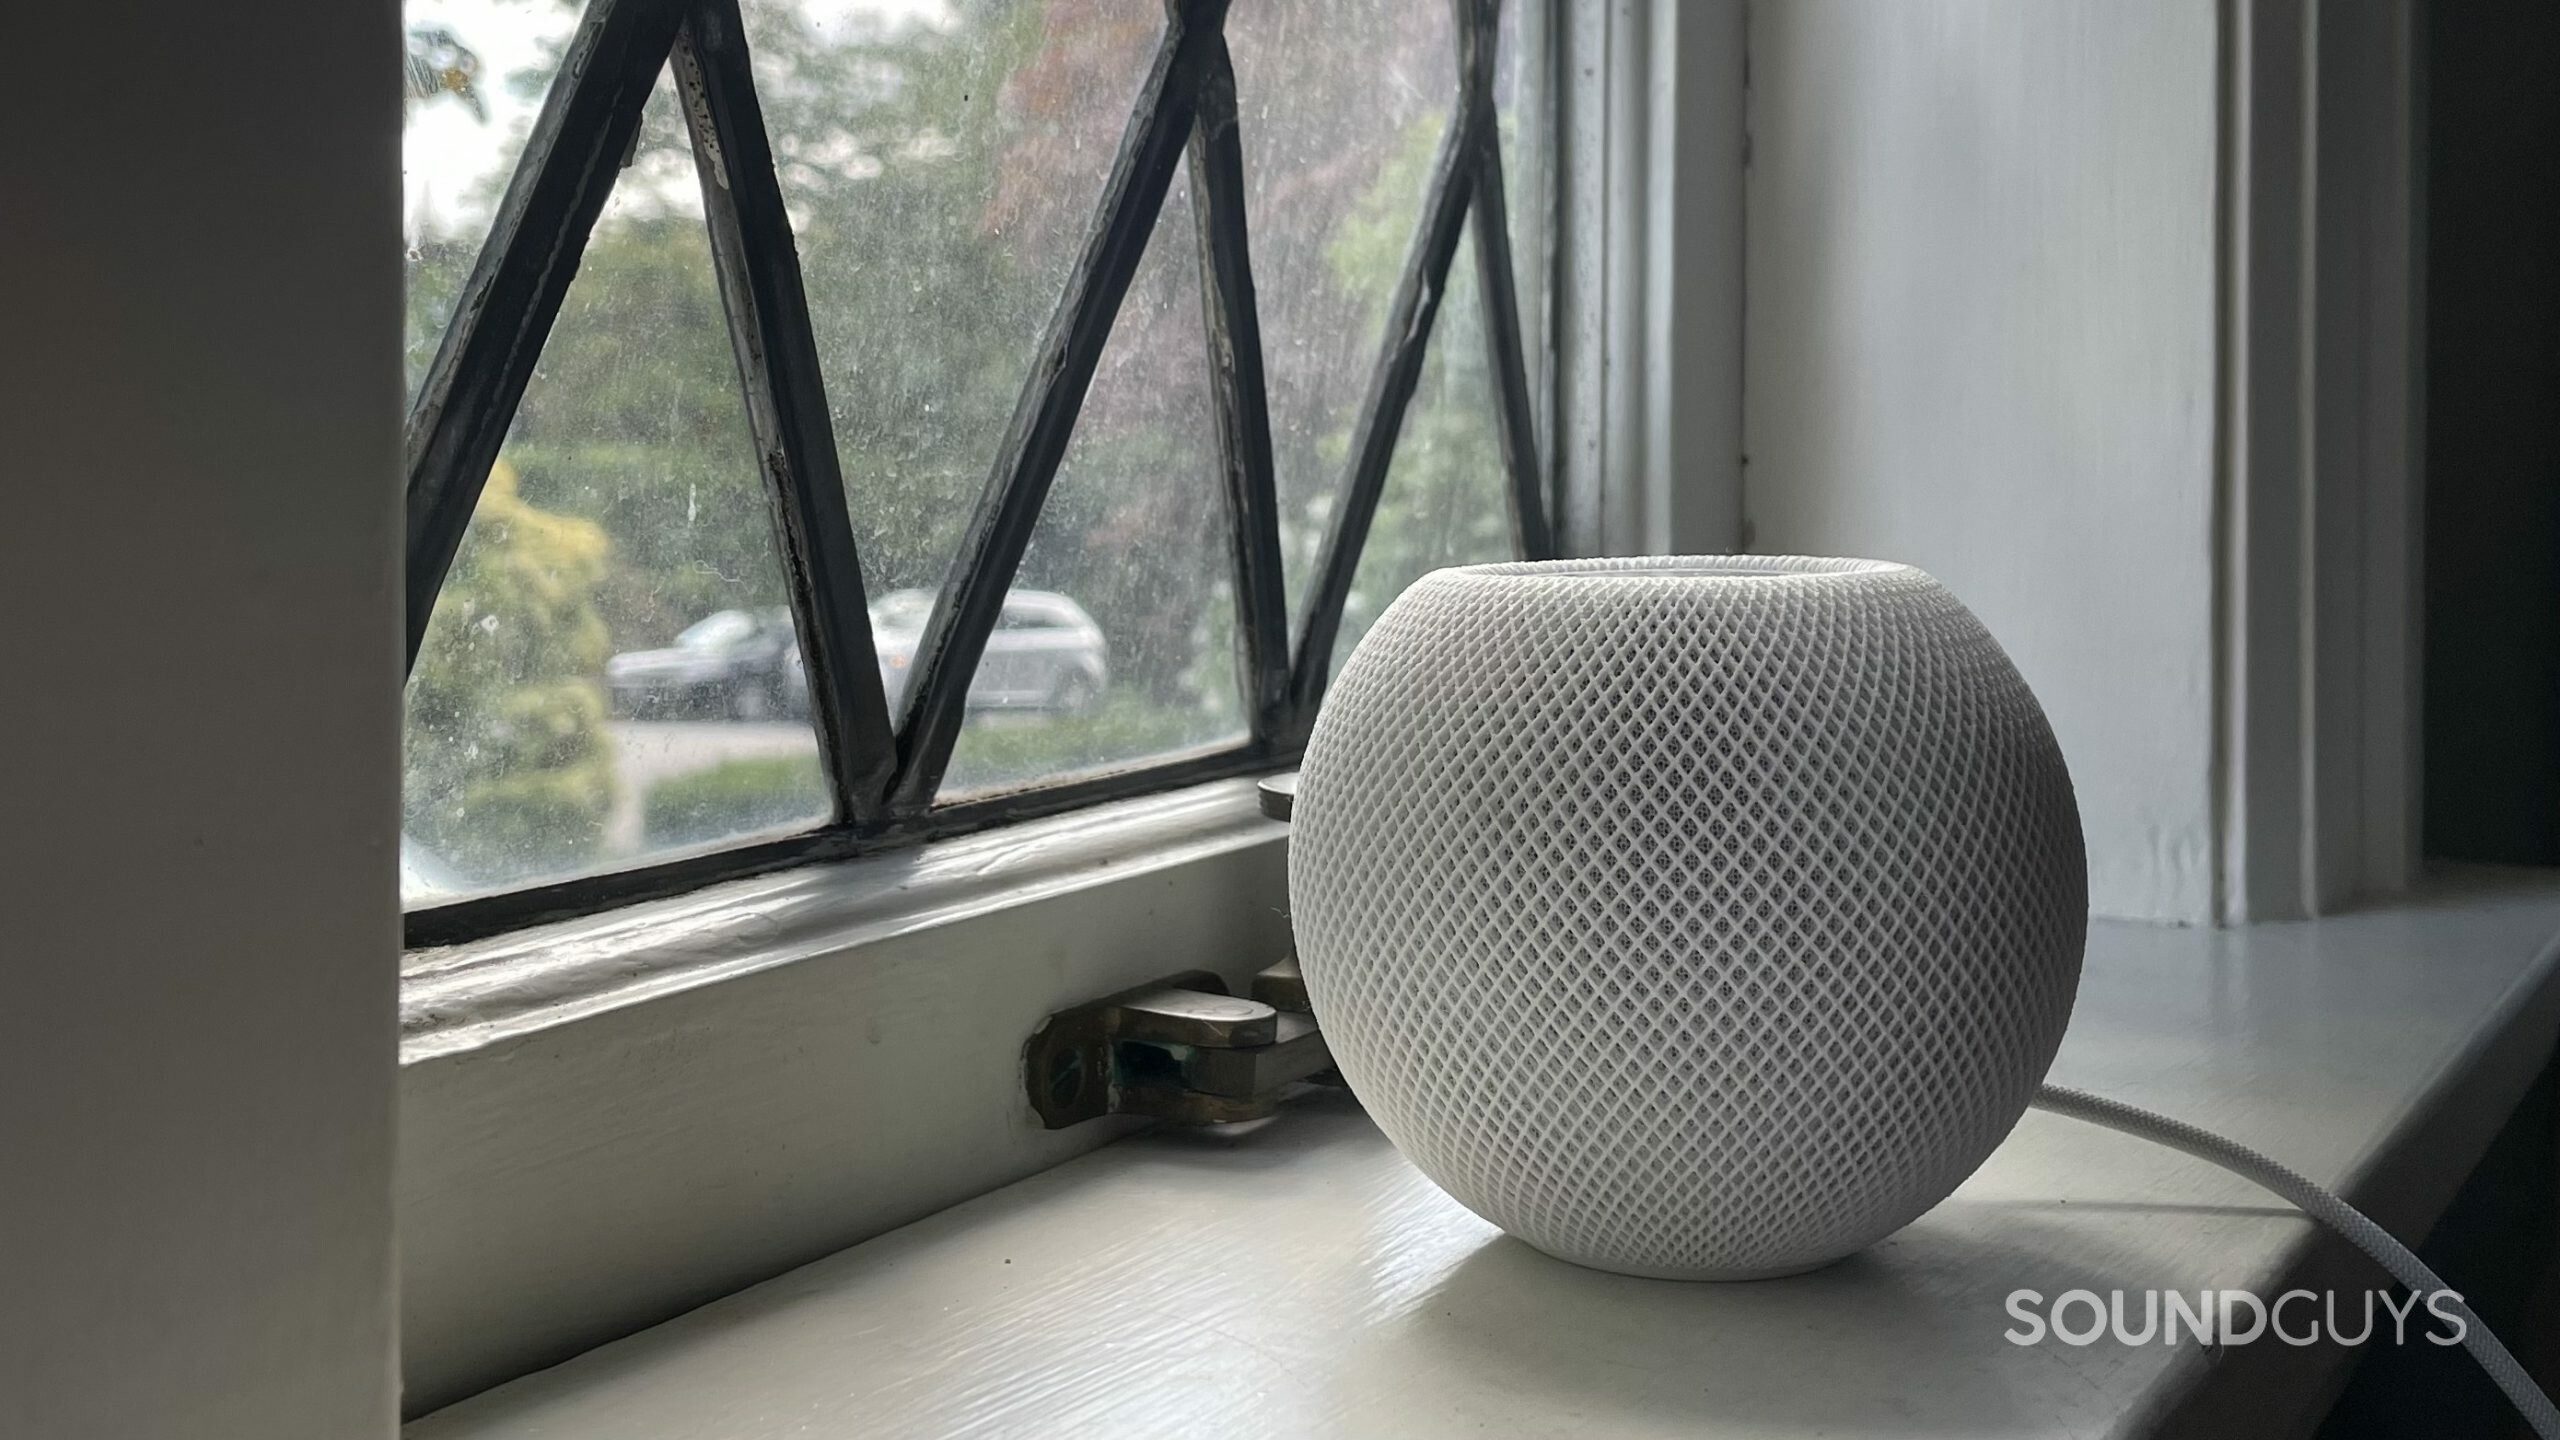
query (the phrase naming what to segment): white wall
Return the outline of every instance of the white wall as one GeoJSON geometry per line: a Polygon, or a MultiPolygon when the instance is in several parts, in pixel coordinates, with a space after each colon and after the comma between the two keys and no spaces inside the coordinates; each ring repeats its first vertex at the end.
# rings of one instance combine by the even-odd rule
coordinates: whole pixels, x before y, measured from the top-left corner
{"type": "Polygon", "coordinates": [[[11,9],[13,141],[0,149],[0,700],[0,1435],[36,1440],[350,1440],[390,1435],[395,1396],[391,1202],[397,777],[398,25],[392,0],[271,0],[237,6],[32,4],[11,9]]]}
{"type": "Polygon", "coordinates": [[[1906,559],[1936,573],[1978,612],[2044,699],[2074,773],[2089,841],[2092,906],[2105,915],[2201,922],[2215,914],[2217,18],[2213,1],[1790,0],[1752,7],[1745,265],[1744,504],[1749,549],[1906,559]]]}

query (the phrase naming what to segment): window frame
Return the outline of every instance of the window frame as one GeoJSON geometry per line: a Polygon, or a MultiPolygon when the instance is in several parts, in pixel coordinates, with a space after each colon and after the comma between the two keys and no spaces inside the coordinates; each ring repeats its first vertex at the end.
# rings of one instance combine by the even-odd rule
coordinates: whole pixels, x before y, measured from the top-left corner
{"type": "MultiPolygon", "coordinates": [[[[1167,0],[1163,33],[1083,243],[1043,336],[945,585],[937,592],[896,717],[886,700],[796,247],[755,91],[738,0],[589,0],[411,412],[406,435],[406,656],[413,668],[439,592],[660,73],[672,68],[700,178],[718,280],[791,596],[834,813],[811,832],[663,855],[640,864],[419,907],[404,916],[409,947],[442,946],[797,865],[898,849],[1106,801],[1290,766],[1302,749],[1328,685],[1342,616],[1462,238],[1472,230],[1514,552],[1527,559],[1556,556],[1557,471],[1537,443],[1548,350],[1531,357],[1522,321],[1495,96],[1501,0],[1452,0],[1458,85],[1382,332],[1347,464],[1293,637],[1285,587],[1235,81],[1222,30],[1229,0],[1167,0]],[[1175,174],[1189,167],[1239,653],[1246,681],[1246,741],[1005,792],[937,804],[972,682],[1175,174]]],[[[1553,0],[1514,0],[1545,43],[1556,29],[1553,0]]],[[[1536,111],[1552,152],[1562,108],[1545,94],[1536,111]]],[[[1552,226],[1557,212],[1542,182],[1531,197],[1552,226]]]]}
{"type": "MultiPolygon", "coordinates": [[[[1190,756],[1197,782],[1110,800],[1123,775],[942,811],[941,824],[987,832],[815,866],[789,850],[750,864],[716,856],[700,879],[741,878],[627,905],[593,898],[633,873],[595,877],[564,919],[409,955],[401,995],[402,1340],[406,1413],[418,1414],[1114,1141],[1125,1121],[1045,1131],[1021,1090],[1020,1046],[1045,1014],[1182,970],[1211,969],[1236,986],[1288,951],[1285,827],[1261,818],[1251,784],[1190,756]]],[[[1541,134],[1511,176],[1511,202],[1535,207],[1545,223],[1524,229],[1521,275],[1536,279],[1533,389],[1562,549],[1575,555],[1735,548],[1739,540],[1681,492],[1735,493],[1741,454],[1734,383],[1742,330],[1738,240],[1662,221],[1672,195],[1740,204],[1742,7],[1731,0],[1647,0],[1623,7],[1515,0],[1541,134]],[[1641,323],[1666,276],[1695,291],[1658,325],[1641,323]],[[1677,522],[1666,535],[1641,519],[1667,510],[1677,522]]]]}

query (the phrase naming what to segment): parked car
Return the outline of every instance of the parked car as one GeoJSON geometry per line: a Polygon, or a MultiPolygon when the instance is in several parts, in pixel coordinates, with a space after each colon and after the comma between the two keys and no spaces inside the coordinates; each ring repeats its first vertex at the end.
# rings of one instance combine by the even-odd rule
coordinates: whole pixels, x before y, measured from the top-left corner
{"type": "MultiPolygon", "coordinates": [[[[966,697],[972,710],[1039,710],[1073,714],[1088,711],[1101,700],[1109,681],[1107,641],[1090,615],[1073,600],[1051,591],[1017,590],[1009,593],[966,697]]],[[[921,635],[933,608],[934,596],[922,590],[901,590],[882,596],[870,610],[885,693],[893,712],[903,703],[921,635]]]]}
{"type": "Polygon", "coordinates": [[[806,704],[806,674],[794,675],[799,648],[787,609],[750,610],[717,611],[685,628],[668,648],[617,653],[608,661],[605,673],[617,716],[723,715],[740,720],[765,720],[790,713],[806,704]]]}

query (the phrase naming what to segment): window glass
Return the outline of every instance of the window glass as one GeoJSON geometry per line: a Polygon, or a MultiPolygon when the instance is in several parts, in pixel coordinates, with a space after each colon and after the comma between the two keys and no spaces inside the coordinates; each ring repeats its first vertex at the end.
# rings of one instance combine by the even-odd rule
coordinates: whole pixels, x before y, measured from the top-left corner
{"type": "Polygon", "coordinates": [[[892,591],[871,604],[870,615],[875,631],[896,631],[919,630],[927,623],[935,598],[930,592],[918,590],[892,591]]]}
{"type": "Polygon", "coordinates": [[[1106,769],[1245,737],[1223,498],[1188,181],[1177,174],[1104,353],[1004,612],[969,690],[969,714],[941,792],[945,800],[1019,786],[1062,774],[1106,769]]]}
{"type": "Polygon", "coordinates": [[[405,810],[414,902],[623,865],[698,845],[818,824],[830,814],[798,646],[717,288],[689,149],[663,80],[634,156],[596,228],[437,604],[409,689],[405,810]]]}
{"type": "Polygon", "coordinates": [[[414,392],[444,335],[453,307],[484,240],[580,10],[564,0],[404,0],[406,95],[403,143],[407,385],[414,392]]]}
{"type": "Polygon", "coordinates": [[[676,636],[676,645],[681,648],[715,651],[742,642],[754,634],[758,626],[757,617],[743,611],[722,611],[687,627],[676,636]]]}
{"type": "Polygon", "coordinates": [[[1514,281],[1537,431],[1542,451],[1548,442],[1545,408],[1535,402],[1543,392],[1542,376],[1551,262],[1549,192],[1552,179],[1552,81],[1538,62],[1547,52],[1545,41],[1546,12],[1532,0],[1505,0],[1499,14],[1494,90],[1505,176],[1506,204],[1514,281]]]}
{"type": "Polygon", "coordinates": [[[748,0],[745,13],[755,80],[796,236],[857,541],[872,589],[939,588],[1032,366],[1032,355],[1069,276],[1163,29],[1161,6],[1124,0],[748,0]]]}
{"type": "Polygon", "coordinates": [[[1470,220],[1460,244],[1411,406],[1406,412],[1377,513],[1354,575],[1332,659],[1337,670],[1383,609],[1413,581],[1439,567],[1513,559],[1507,482],[1501,462],[1498,422],[1470,220]]]}
{"type": "MultiPolygon", "coordinates": [[[[415,904],[592,872],[826,824],[833,814],[763,473],[750,430],[682,115],[663,76],[566,296],[431,619],[409,692],[404,890],[415,904]]],[[[741,0],[757,96],[791,223],[891,714],[902,711],[920,641],[1076,264],[1163,30],[1163,7],[1115,0],[741,0]]],[[[1243,743],[1249,735],[1188,172],[1173,182],[978,671],[939,801],[964,800],[1243,743]]],[[[1241,0],[1229,13],[1288,598],[1295,617],[1335,508],[1393,293],[1418,228],[1431,166],[1459,99],[1453,8],[1393,0],[1241,0]]],[[[417,384],[440,343],[584,6],[580,0],[406,0],[408,375],[417,384]]],[[[1475,257],[1463,238],[1369,541],[1353,577],[1336,663],[1397,592],[1429,568],[1508,555],[1510,529],[1475,257]]],[[[1516,273],[1534,389],[1544,349],[1549,95],[1542,19],[1514,0],[1502,7],[1495,100],[1509,172],[1516,273]]]]}
{"type": "Polygon", "coordinates": [[[1252,248],[1283,529],[1284,571],[1293,611],[1302,604],[1341,481],[1393,292],[1418,221],[1428,173],[1458,96],[1452,6],[1435,0],[1253,0],[1230,9],[1226,28],[1237,76],[1252,248]]]}

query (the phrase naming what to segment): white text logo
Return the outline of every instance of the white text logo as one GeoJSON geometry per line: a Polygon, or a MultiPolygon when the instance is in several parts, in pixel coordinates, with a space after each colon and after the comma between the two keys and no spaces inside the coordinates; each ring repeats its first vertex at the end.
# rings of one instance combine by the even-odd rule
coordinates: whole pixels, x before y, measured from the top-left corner
{"type": "Polygon", "coordinates": [[[2123,1345],[2245,1344],[2265,1337],[2299,1347],[2323,1341],[2354,1346],[2387,1334],[2392,1344],[2406,1344],[2414,1321],[2418,1335],[2441,1347],[2462,1344],[2468,1330],[2460,1294],[2446,1289],[2422,1294],[2371,1291],[2340,1293],[2290,1289],[2269,1302],[2244,1290],[2098,1292],[2085,1289],[2064,1290],[2048,1302],[2042,1292],[2022,1288],[2009,1294],[2005,1309],[2018,1324],[2002,1333],[2014,1345],[2031,1346],[2055,1339],[2066,1345],[2088,1346],[2109,1335],[2123,1345]]]}

